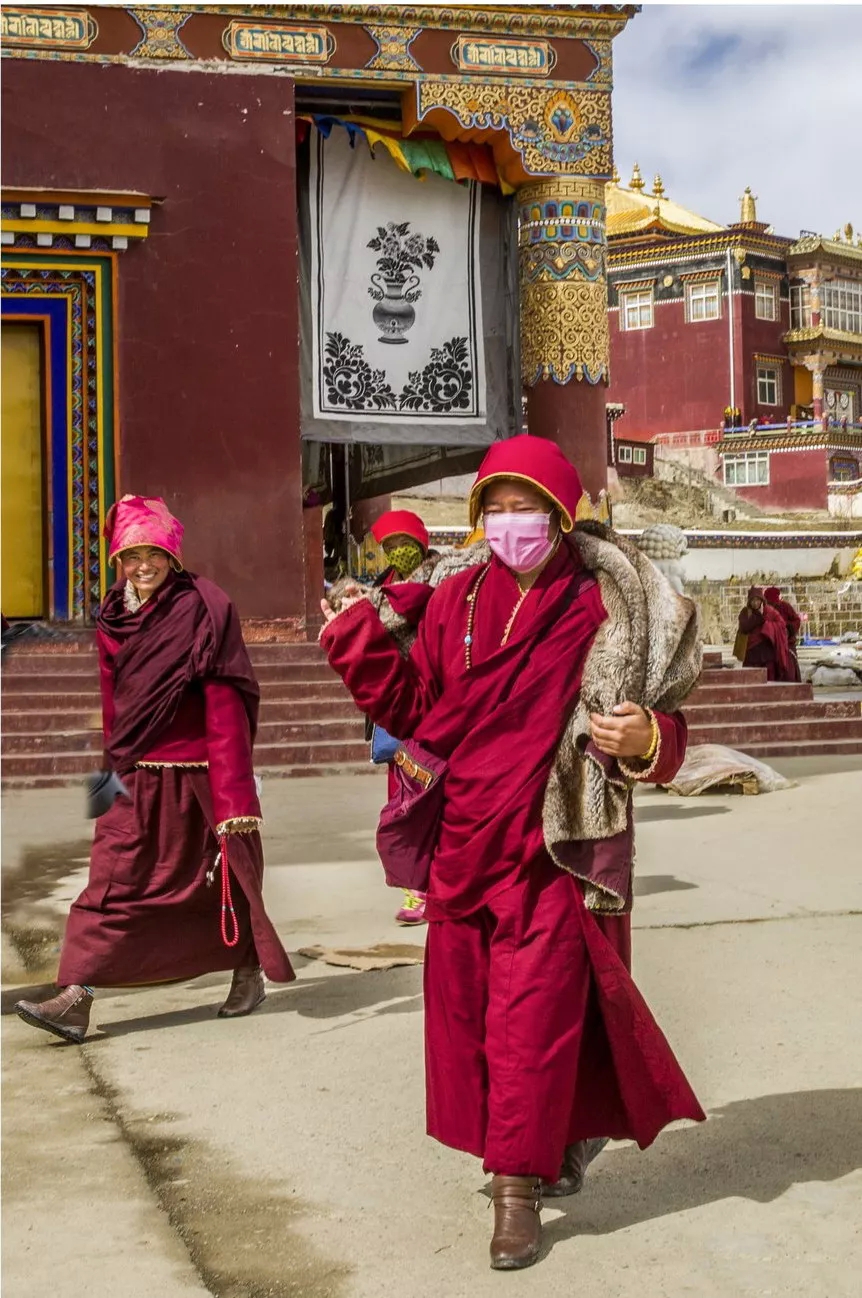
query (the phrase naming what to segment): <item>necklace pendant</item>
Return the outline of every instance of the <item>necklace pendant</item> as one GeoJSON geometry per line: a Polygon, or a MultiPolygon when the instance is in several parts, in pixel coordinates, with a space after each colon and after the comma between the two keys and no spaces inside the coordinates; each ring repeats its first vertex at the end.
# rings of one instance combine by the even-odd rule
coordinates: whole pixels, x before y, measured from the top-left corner
{"type": "Polygon", "coordinates": [[[464,644],[469,647],[473,642],[473,638],[471,634],[467,634],[464,638],[464,644]]]}

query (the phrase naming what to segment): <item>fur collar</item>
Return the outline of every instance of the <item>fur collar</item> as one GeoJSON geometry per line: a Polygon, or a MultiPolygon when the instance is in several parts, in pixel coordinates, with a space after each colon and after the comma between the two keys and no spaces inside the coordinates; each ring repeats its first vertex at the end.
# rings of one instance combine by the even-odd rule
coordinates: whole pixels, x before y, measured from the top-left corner
{"type": "MultiPolygon", "coordinates": [[[[664,574],[636,547],[600,523],[579,522],[570,536],[586,568],[595,575],[608,616],[598,631],[586,659],[578,703],[563,732],[548,781],[543,810],[545,843],[554,862],[583,881],[588,910],[617,913],[630,909],[633,851],[631,835],[631,791],[635,781],[615,763],[604,764],[587,752],[590,712],[609,713],[615,705],[627,699],[668,714],[679,708],[701,674],[702,655],[695,604],[674,589],[664,574]],[[591,852],[566,850],[572,845],[596,844],[613,839],[615,851],[629,854],[621,873],[628,879],[628,886],[612,886],[590,866],[591,852]]],[[[448,578],[490,560],[490,549],[484,541],[439,559],[429,576],[419,570],[408,580],[428,581],[435,588],[448,578]]],[[[407,657],[416,631],[397,615],[378,589],[370,596],[383,622],[407,657]]]]}

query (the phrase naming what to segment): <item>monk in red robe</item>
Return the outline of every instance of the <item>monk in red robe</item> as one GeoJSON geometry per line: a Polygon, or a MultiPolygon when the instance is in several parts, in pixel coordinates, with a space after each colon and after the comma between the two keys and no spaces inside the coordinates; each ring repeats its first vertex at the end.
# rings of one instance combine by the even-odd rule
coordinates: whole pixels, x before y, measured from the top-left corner
{"type": "Polygon", "coordinates": [[[780,588],[770,585],[763,593],[766,604],[781,616],[786,626],[788,643],[789,659],[789,674],[787,679],[796,682],[801,681],[801,674],[798,661],[797,648],[799,632],[802,625],[802,619],[796,609],[787,601],[781,598],[780,588]]]}
{"type": "MultiPolygon", "coordinates": [[[[429,533],[421,518],[410,510],[389,510],[379,517],[370,529],[372,536],[382,548],[387,560],[387,567],[374,584],[379,588],[389,607],[413,628],[418,627],[432,592],[427,580],[434,568],[434,562],[428,562],[429,533]]],[[[425,893],[419,890],[403,888],[403,901],[395,916],[396,922],[405,927],[424,924],[425,920],[425,893]]],[[[369,720],[369,739],[373,738],[374,726],[369,720]]],[[[390,765],[390,794],[392,790],[393,773],[390,765]]]]}
{"type": "Polygon", "coordinates": [[[734,655],[744,666],[765,669],[768,681],[788,681],[796,679],[791,664],[787,628],[784,620],[777,610],[766,603],[762,589],[758,587],[750,587],[746,604],[740,612],[738,619],[738,634],[734,649],[734,655]]]}
{"type": "Polygon", "coordinates": [[[403,657],[371,602],[359,594],[337,616],[324,600],[323,646],[362,710],[446,771],[427,890],[428,933],[425,972],[427,1131],[444,1144],[477,1155],[491,1175],[495,1214],[490,1264],[498,1270],[529,1266],[540,1254],[542,1196],[579,1191],[587,1163],[609,1136],[648,1145],[664,1125],[679,1118],[703,1119],[703,1111],[629,975],[632,842],[631,790],[635,781],[667,782],[683,762],[687,730],[682,716],[650,706],[656,686],[644,687],[642,701],[628,697],[625,681],[662,675],[645,669],[658,644],[674,637],[649,634],[672,608],[679,617],[687,649],[677,654],[683,696],[701,669],[694,610],[638,552],[599,528],[600,536],[572,531],[581,488],[577,472],[552,442],[524,435],[493,445],[471,493],[471,525],[483,518],[489,549],[462,553],[459,570],[445,577],[445,558],[431,580],[436,584],[408,659],[403,657]],[[565,799],[580,785],[598,792],[574,812],[565,799]],[[607,568],[599,578],[582,555],[595,553],[607,568]],[[564,827],[569,812],[584,822],[583,832],[564,827]],[[625,588],[639,607],[625,606],[625,588]],[[591,701],[608,700],[601,713],[591,701]]]}
{"type": "Polygon", "coordinates": [[[97,821],[87,886],[71,908],[60,960],[57,995],[43,1002],[20,1001],[15,1007],[22,1020],[71,1042],[81,1042],[88,1030],[94,988],[183,980],[220,970],[233,970],[232,986],[218,1016],[229,1018],[249,1014],[265,999],[263,975],[287,983],[296,975],[263,905],[261,814],[252,763],[252,748],[257,724],[259,692],[234,606],[216,584],[182,570],[182,527],[160,499],[125,496],[109,513],[106,525],[111,561],[119,557],[124,576],[105,597],[97,621],[106,766],[119,776],[125,791],[97,821]]]}

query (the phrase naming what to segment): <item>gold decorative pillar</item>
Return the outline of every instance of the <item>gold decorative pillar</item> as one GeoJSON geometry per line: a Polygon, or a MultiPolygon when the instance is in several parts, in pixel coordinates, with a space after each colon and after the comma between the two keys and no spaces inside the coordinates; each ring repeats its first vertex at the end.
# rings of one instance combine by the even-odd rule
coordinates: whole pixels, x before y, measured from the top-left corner
{"type": "Polygon", "coordinates": [[[609,356],[609,336],[607,312],[605,181],[600,179],[557,175],[534,180],[519,189],[520,336],[522,380],[527,393],[528,431],[555,440],[578,466],[585,487],[594,500],[607,487],[607,456],[606,405],[609,356]]]}

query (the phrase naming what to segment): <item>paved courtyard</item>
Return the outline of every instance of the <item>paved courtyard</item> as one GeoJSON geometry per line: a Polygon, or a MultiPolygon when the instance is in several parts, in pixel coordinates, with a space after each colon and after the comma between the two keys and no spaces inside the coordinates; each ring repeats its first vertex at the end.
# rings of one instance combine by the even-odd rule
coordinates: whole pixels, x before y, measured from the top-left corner
{"type": "MultiPolygon", "coordinates": [[[[711,796],[687,802],[653,791],[641,793],[634,974],[710,1114],[707,1125],[668,1130],[645,1154],[626,1144],[612,1144],[592,1167],[584,1193],[545,1210],[547,1258],[532,1271],[502,1276],[486,1266],[491,1217],[478,1164],[423,1137],[421,969],[417,965],[363,972],[297,956],[298,983],[271,992],[259,1014],[233,1023],[214,1018],[227,982],[220,975],[162,988],[99,994],[95,1035],[80,1050],[29,1029],[9,1013],[15,999],[51,980],[65,908],[85,877],[88,833],[80,790],[16,793],[3,799],[4,937],[4,1281],[14,1298],[183,1298],[210,1293],[225,1298],[477,1298],[510,1290],[538,1295],[588,1292],[606,1298],[761,1298],[855,1298],[862,1266],[857,1230],[862,1158],[859,959],[862,888],[858,843],[862,758],[775,763],[799,782],[792,790],[756,798],[711,796]]],[[[268,905],[292,953],[311,946],[421,959],[423,932],[398,929],[374,852],[374,825],[385,785],[369,777],[271,782],[265,788],[268,905]]]]}

